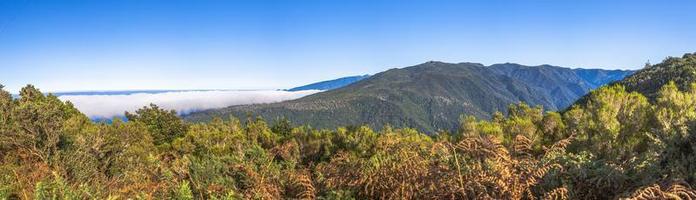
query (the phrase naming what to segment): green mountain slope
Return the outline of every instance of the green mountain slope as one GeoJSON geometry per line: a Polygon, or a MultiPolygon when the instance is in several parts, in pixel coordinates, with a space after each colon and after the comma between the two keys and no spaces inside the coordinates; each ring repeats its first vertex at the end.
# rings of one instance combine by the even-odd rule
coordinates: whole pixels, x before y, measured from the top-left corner
{"type": "Polygon", "coordinates": [[[418,65],[405,68],[388,70],[342,88],[319,93],[295,100],[270,104],[246,105],[193,113],[184,117],[191,121],[207,121],[215,117],[225,117],[231,115],[243,118],[249,115],[257,115],[269,119],[285,117],[297,124],[306,124],[319,128],[333,128],[338,126],[367,124],[375,128],[380,128],[386,124],[398,127],[411,127],[430,132],[456,129],[460,114],[471,115],[481,118],[490,118],[495,111],[506,111],[509,104],[525,102],[531,105],[539,105],[552,110],[562,109],[589,91],[592,87],[570,69],[550,66],[531,67],[513,64],[494,65],[489,67],[475,63],[461,63],[455,64],[439,62],[428,62],[418,65]]]}
{"type": "Polygon", "coordinates": [[[519,80],[531,86],[538,88],[542,92],[538,95],[549,96],[553,99],[553,105],[545,105],[545,108],[552,110],[560,110],[565,108],[572,104],[580,97],[584,95],[589,91],[605,84],[619,80],[634,72],[630,70],[615,70],[593,69],[572,69],[549,65],[533,66],[526,66],[512,63],[493,64],[489,68],[499,73],[519,80]]]}
{"type": "Polygon", "coordinates": [[[651,100],[655,99],[657,93],[662,86],[672,81],[674,81],[680,90],[687,90],[690,84],[696,81],[696,53],[682,55],[682,58],[674,57],[669,57],[661,63],[649,66],[642,69],[620,81],[616,84],[621,84],[625,86],[627,91],[636,91],[646,96],[651,100]]]}
{"type": "Polygon", "coordinates": [[[539,94],[537,95],[551,97],[552,103],[551,105],[545,105],[546,108],[555,110],[560,108],[564,108],[574,102],[578,96],[583,95],[592,88],[571,70],[567,68],[554,67],[546,65],[533,67],[507,63],[505,64],[498,64],[490,66],[489,68],[497,72],[524,82],[528,85],[539,88],[539,94]]]}

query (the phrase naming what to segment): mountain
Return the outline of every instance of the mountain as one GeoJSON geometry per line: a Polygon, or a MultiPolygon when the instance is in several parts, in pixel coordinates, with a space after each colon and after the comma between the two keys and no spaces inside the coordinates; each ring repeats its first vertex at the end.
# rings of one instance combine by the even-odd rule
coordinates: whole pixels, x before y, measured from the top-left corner
{"type": "Polygon", "coordinates": [[[634,72],[629,70],[614,70],[592,69],[572,69],[549,65],[531,66],[527,66],[511,63],[506,63],[502,64],[495,64],[488,67],[499,74],[514,78],[536,88],[540,88],[541,95],[548,96],[553,100],[552,105],[545,105],[546,109],[557,110],[565,108],[572,104],[580,97],[584,95],[591,90],[608,83],[618,80],[634,72]]]}
{"type": "Polygon", "coordinates": [[[352,76],[340,78],[332,80],[324,81],[310,84],[302,86],[289,89],[286,91],[290,91],[313,90],[330,90],[342,87],[364,79],[370,76],[368,75],[363,75],[361,76],[352,76]]]}
{"type": "MultiPolygon", "coordinates": [[[[564,108],[595,86],[571,69],[546,65],[533,67],[510,63],[487,66],[476,63],[459,63],[455,64],[432,61],[418,65],[399,69],[391,69],[374,75],[344,87],[319,93],[294,100],[277,103],[237,106],[194,113],[183,117],[191,121],[206,121],[217,116],[223,117],[230,115],[243,118],[250,114],[261,116],[271,120],[283,116],[298,124],[306,124],[319,128],[334,128],[338,126],[366,124],[378,129],[387,124],[397,127],[411,127],[431,133],[437,130],[454,130],[457,126],[459,115],[471,115],[481,118],[490,118],[495,111],[506,111],[509,104],[525,102],[531,105],[539,105],[550,110],[556,110],[564,108]]],[[[607,81],[597,75],[590,77],[607,81]]]]}
{"type": "Polygon", "coordinates": [[[615,70],[593,69],[585,69],[579,68],[577,69],[573,69],[574,72],[589,84],[590,84],[592,88],[597,88],[603,85],[613,82],[621,80],[627,76],[635,72],[636,71],[630,70],[615,70]]]}
{"type": "Polygon", "coordinates": [[[675,57],[669,57],[661,63],[653,65],[649,65],[633,74],[618,82],[617,83],[625,86],[627,91],[632,92],[638,92],[646,96],[651,101],[655,100],[656,96],[661,87],[671,81],[675,82],[679,89],[685,91],[690,87],[690,84],[696,82],[696,53],[684,54],[681,58],[675,57]]]}

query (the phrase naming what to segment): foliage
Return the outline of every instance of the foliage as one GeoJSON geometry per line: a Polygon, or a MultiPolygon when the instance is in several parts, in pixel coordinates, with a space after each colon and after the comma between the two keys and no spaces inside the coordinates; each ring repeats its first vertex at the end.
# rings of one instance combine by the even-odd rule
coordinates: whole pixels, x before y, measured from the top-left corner
{"type": "Polygon", "coordinates": [[[125,114],[128,120],[137,123],[143,123],[148,129],[154,140],[155,145],[160,145],[170,143],[175,139],[184,135],[186,131],[187,126],[185,126],[182,120],[177,116],[175,111],[173,110],[168,111],[160,108],[157,105],[151,104],[138,110],[134,113],[130,113],[126,112],[125,114]]]}
{"type": "Polygon", "coordinates": [[[635,91],[647,96],[652,102],[656,99],[661,88],[670,82],[674,82],[677,87],[681,90],[688,90],[691,84],[696,81],[696,53],[688,53],[680,57],[668,57],[662,62],[654,65],[646,64],[646,67],[618,82],[616,84],[624,85],[628,91],[635,91]]]}
{"type": "Polygon", "coordinates": [[[459,130],[451,134],[443,131],[435,135],[427,135],[415,129],[386,126],[377,132],[368,126],[349,126],[330,130],[292,125],[289,120],[279,119],[269,124],[261,118],[214,120],[207,123],[191,123],[181,120],[175,113],[152,105],[128,114],[128,121],[115,120],[109,124],[91,122],[68,102],[62,102],[52,95],[44,95],[32,86],[24,87],[19,99],[12,99],[6,91],[0,91],[0,198],[43,199],[589,199],[630,198],[638,199],[696,198],[696,191],[692,187],[696,182],[696,83],[683,90],[675,83],[667,83],[653,101],[620,85],[604,87],[592,92],[583,104],[579,104],[563,113],[546,112],[540,107],[532,107],[523,103],[510,105],[507,116],[496,112],[492,120],[480,120],[472,116],[462,116],[459,121],[459,130]]]}

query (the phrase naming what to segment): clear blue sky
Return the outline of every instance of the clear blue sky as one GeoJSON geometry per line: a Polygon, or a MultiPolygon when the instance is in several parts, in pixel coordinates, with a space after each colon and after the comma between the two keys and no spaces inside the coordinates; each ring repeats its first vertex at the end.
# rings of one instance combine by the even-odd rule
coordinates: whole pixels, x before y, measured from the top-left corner
{"type": "Polygon", "coordinates": [[[46,91],[141,89],[223,89],[286,88],[312,82],[345,76],[379,72],[389,68],[409,66],[431,60],[450,62],[479,62],[485,64],[512,62],[530,65],[549,64],[570,67],[580,67],[634,69],[641,67],[648,59],[655,64],[667,56],[680,56],[684,53],[696,51],[696,1],[500,1],[492,0],[470,1],[383,1],[379,0],[353,1],[330,0],[326,1],[205,1],[197,0],[175,1],[122,0],[106,1],[70,1],[0,0],[0,81],[13,93],[29,82],[46,91]]]}

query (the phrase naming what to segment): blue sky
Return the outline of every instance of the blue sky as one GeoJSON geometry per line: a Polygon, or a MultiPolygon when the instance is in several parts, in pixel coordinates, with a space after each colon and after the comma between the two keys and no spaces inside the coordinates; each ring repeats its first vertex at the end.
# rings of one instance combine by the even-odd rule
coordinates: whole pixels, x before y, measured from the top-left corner
{"type": "Polygon", "coordinates": [[[492,0],[470,1],[385,1],[379,0],[357,1],[289,1],[176,1],[120,0],[116,1],[0,0],[0,83],[13,93],[29,82],[46,91],[145,89],[254,89],[287,88],[317,81],[352,75],[371,74],[391,68],[409,66],[431,60],[450,62],[478,62],[486,64],[513,62],[530,65],[549,64],[571,67],[637,69],[649,60],[655,64],[667,56],[677,56],[696,50],[696,1],[504,1],[492,0]]]}

